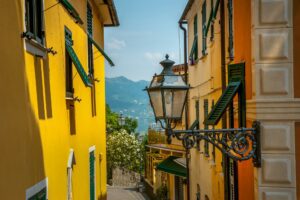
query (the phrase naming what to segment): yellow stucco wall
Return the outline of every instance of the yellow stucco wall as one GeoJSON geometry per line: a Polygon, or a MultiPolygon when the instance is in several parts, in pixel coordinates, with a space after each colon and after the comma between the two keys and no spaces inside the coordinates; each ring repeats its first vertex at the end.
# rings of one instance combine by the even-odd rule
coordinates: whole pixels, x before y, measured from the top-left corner
{"type": "MultiPolygon", "coordinates": [[[[197,100],[199,100],[200,128],[204,129],[203,120],[204,122],[204,99],[208,99],[210,112],[213,99],[215,104],[222,93],[221,82],[221,45],[220,24],[218,23],[220,19],[220,12],[218,12],[215,22],[214,28],[215,28],[214,40],[210,41],[211,32],[208,33],[207,44],[207,56],[202,57],[202,8],[203,0],[196,0],[186,17],[188,21],[188,49],[190,53],[194,38],[194,17],[197,13],[198,23],[198,59],[194,65],[189,65],[188,74],[189,72],[189,82],[192,88],[189,94],[189,124],[192,124],[196,118],[196,114],[195,105],[197,100]]],[[[221,163],[222,157],[220,151],[216,149],[216,159],[213,161],[212,152],[212,145],[209,145],[209,157],[204,156],[204,140],[200,144],[200,151],[196,149],[191,149],[190,163],[190,193],[191,199],[196,200],[197,186],[199,183],[201,199],[205,199],[205,194],[209,199],[218,200],[224,200],[224,176],[221,163]]],[[[210,1],[206,1],[207,7],[207,21],[208,21],[211,9],[210,1]]],[[[214,128],[221,128],[220,124],[214,128]]]]}
{"type": "MultiPolygon", "coordinates": [[[[65,98],[65,51],[64,28],[65,24],[72,31],[74,43],[73,47],[86,72],[88,71],[87,64],[87,47],[86,24],[80,25],[75,23],[73,19],[56,0],[44,0],[45,13],[44,17],[46,40],[46,46],[54,48],[58,53],[54,56],[50,54],[44,59],[32,55],[25,50],[25,39],[21,39],[21,34],[24,30],[24,0],[0,1],[0,12],[2,16],[0,20],[1,34],[0,41],[1,45],[0,52],[1,63],[0,70],[1,77],[0,82],[0,91],[2,95],[0,102],[1,109],[0,122],[0,199],[25,199],[26,189],[48,177],[48,199],[66,199],[67,193],[67,165],[70,149],[74,149],[76,163],[73,169],[73,193],[74,199],[89,199],[89,148],[95,145],[96,198],[106,197],[106,174],[105,93],[105,82],[104,57],[94,48],[94,57],[95,77],[101,81],[95,83],[96,95],[96,116],[92,118],[91,89],[86,87],[73,65],[73,72],[74,96],[83,100],[75,103],[75,122],[76,130],[75,134],[70,134],[70,120],[65,98]]],[[[103,27],[96,9],[93,7],[94,16],[93,17],[94,39],[103,47],[103,27]]],[[[72,5],[76,8],[84,22],[86,22],[86,1],[80,0],[71,0],[72,5]]]]}

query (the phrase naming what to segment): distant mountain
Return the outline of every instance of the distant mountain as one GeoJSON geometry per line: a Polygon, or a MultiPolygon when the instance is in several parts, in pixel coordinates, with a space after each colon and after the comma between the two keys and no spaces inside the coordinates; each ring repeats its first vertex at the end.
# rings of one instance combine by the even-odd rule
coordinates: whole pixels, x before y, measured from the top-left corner
{"type": "Polygon", "coordinates": [[[139,124],[138,129],[139,132],[146,132],[149,125],[154,122],[153,113],[149,104],[149,99],[146,91],[143,91],[144,88],[149,85],[149,81],[138,81],[136,82],[128,79],[125,77],[121,76],[114,78],[106,78],[106,103],[110,105],[111,108],[114,112],[121,113],[125,116],[137,119],[139,124]]]}

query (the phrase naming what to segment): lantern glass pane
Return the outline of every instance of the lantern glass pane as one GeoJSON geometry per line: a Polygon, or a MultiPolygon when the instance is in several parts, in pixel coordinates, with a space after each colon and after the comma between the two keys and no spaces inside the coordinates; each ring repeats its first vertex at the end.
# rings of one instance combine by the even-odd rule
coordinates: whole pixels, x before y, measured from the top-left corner
{"type": "Polygon", "coordinates": [[[171,118],[169,119],[177,118],[181,118],[182,110],[185,102],[186,94],[187,90],[171,89],[165,89],[164,92],[164,100],[166,112],[166,118],[171,118]]]}
{"type": "Polygon", "coordinates": [[[155,76],[154,75],[153,80],[151,83],[150,88],[155,87],[161,86],[163,81],[163,76],[155,76]]]}
{"type": "Polygon", "coordinates": [[[152,105],[154,112],[156,118],[160,118],[163,117],[163,113],[162,98],[161,91],[159,90],[151,90],[153,91],[149,91],[149,95],[152,103],[152,105]]]}
{"type": "Polygon", "coordinates": [[[178,75],[174,76],[175,75],[171,76],[164,76],[164,79],[163,86],[171,86],[182,87],[186,86],[186,84],[183,79],[182,76],[178,75]]]}

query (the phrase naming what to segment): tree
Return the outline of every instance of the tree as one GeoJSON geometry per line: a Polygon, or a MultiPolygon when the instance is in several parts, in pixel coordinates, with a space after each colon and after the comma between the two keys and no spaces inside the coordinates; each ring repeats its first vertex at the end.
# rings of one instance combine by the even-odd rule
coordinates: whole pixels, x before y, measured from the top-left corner
{"type": "Polygon", "coordinates": [[[111,133],[115,131],[121,131],[119,130],[124,129],[128,132],[126,133],[135,133],[135,131],[138,125],[138,123],[136,119],[128,118],[130,117],[125,117],[125,121],[124,125],[120,125],[119,122],[119,114],[115,112],[113,112],[108,104],[106,104],[106,129],[107,133],[111,133]]]}
{"type": "Polygon", "coordinates": [[[116,113],[111,111],[110,105],[106,104],[106,129],[107,133],[111,133],[111,132],[120,130],[120,126],[118,120],[119,115],[116,113]]]}
{"type": "Polygon", "coordinates": [[[141,165],[142,167],[143,161],[143,152],[144,147],[138,142],[137,138],[133,135],[128,134],[126,131],[122,129],[121,131],[115,131],[108,135],[107,140],[107,162],[108,174],[108,178],[111,178],[112,174],[112,170],[117,167],[125,168],[132,171],[139,172],[141,165]]]}

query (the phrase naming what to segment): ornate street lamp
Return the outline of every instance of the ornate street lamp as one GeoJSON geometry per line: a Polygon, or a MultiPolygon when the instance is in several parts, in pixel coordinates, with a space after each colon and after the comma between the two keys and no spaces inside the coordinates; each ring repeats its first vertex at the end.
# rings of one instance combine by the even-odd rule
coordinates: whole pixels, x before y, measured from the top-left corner
{"type": "Polygon", "coordinates": [[[174,130],[177,122],[181,120],[184,107],[187,100],[187,93],[190,87],[186,84],[181,75],[177,75],[173,73],[172,68],[175,62],[170,60],[168,55],[166,55],[166,59],[160,63],[163,67],[163,71],[158,75],[154,75],[149,87],[145,88],[149,96],[152,109],[153,109],[156,121],[160,122],[161,126],[165,129],[168,143],[170,144],[173,136],[182,141],[183,145],[186,149],[191,149],[202,140],[204,140],[210,143],[222,152],[234,160],[239,161],[247,160],[252,158],[253,162],[256,167],[260,167],[260,140],[259,142],[260,133],[259,122],[255,121],[253,124],[252,128],[236,128],[226,129],[182,130],[174,130]]]}
{"type": "Polygon", "coordinates": [[[175,62],[168,59],[170,57],[166,54],[166,59],[160,63],[163,67],[163,71],[158,75],[155,74],[151,83],[149,87],[146,87],[150,98],[151,105],[153,109],[156,121],[163,122],[160,120],[164,120],[167,126],[166,128],[170,128],[171,124],[174,122],[181,120],[181,118],[186,99],[187,99],[187,91],[189,90],[189,86],[185,82],[182,76],[177,75],[173,73],[172,68],[175,62]]]}

